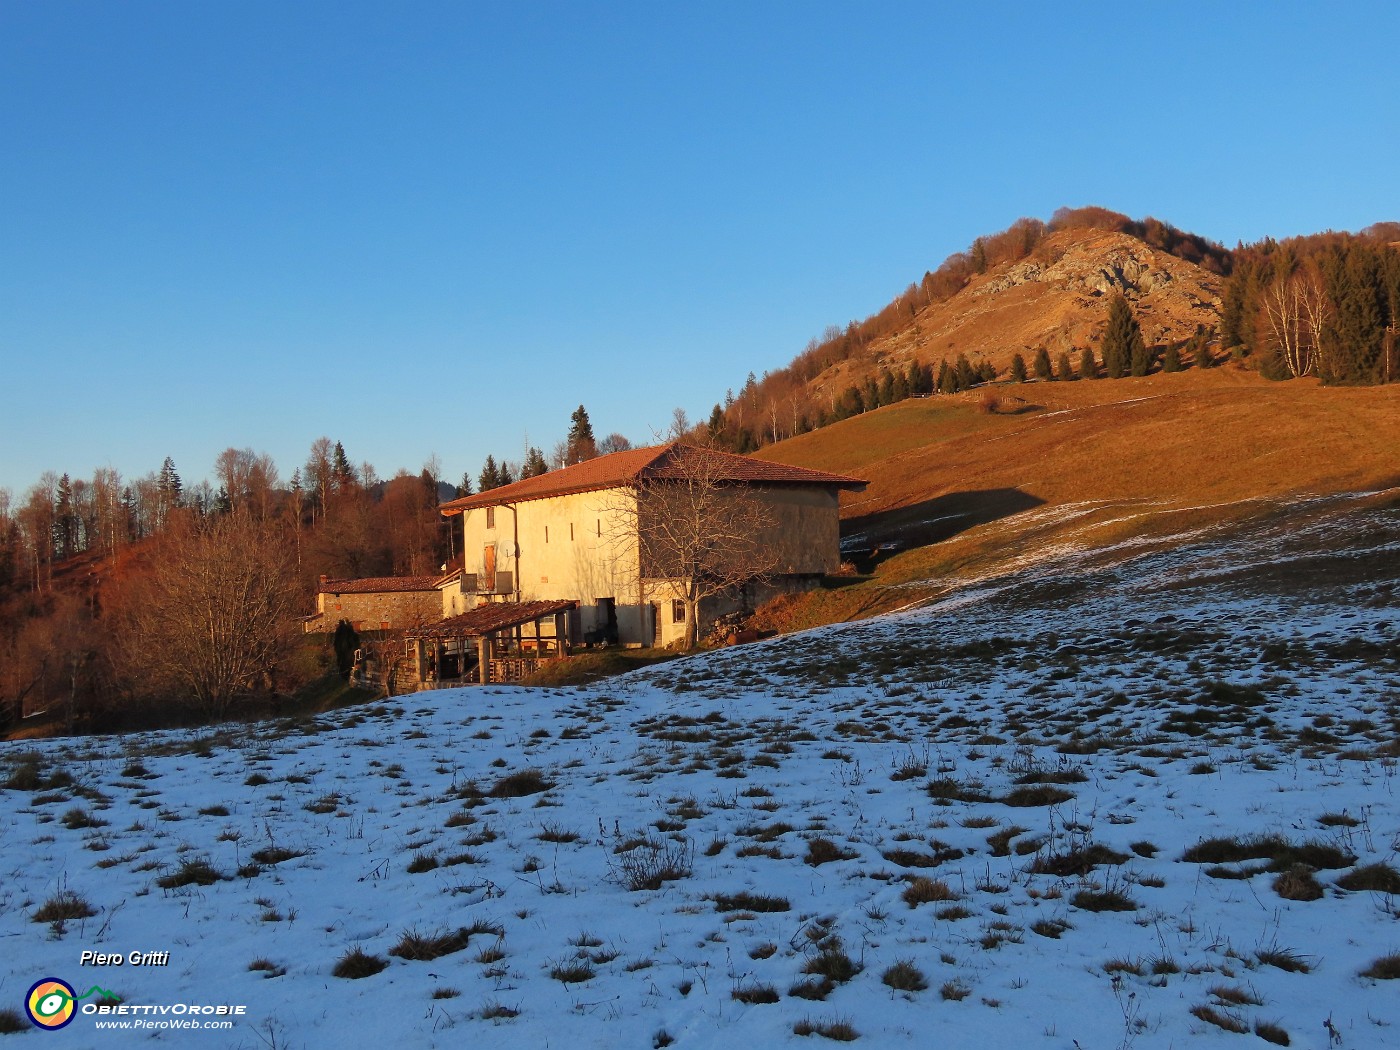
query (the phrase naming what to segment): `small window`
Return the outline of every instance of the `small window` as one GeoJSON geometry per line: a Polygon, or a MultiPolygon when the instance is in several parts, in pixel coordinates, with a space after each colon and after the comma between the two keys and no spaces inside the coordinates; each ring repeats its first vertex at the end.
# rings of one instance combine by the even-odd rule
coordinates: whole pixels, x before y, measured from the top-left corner
{"type": "Polygon", "coordinates": [[[684,600],[680,599],[673,599],[672,604],[672,609],[673,623],[682,623],[686,621],[686,606],[684,600]]]}
{"type": "Polygon", "coordinates": [[[574,524],[571,522],[569,526],[570,537],[570,541],[573,542],[575,538],[574,531],[574,524]]]}
{"type": "Polygon", "coordinates": [[[597,521],[597,536],[601,537],[601,520],[600,517],[597,521]]]}
{"type": "Polygon", "coordinates": [[[486,528],[491,529],[495,528],[495,507],[486,507],[486,528]]]}
{"type": "Polygon", "coordinates": [[[549,528],[546,524],[544,527],[544,542],[547,544],[549,541],[549,528]]]}

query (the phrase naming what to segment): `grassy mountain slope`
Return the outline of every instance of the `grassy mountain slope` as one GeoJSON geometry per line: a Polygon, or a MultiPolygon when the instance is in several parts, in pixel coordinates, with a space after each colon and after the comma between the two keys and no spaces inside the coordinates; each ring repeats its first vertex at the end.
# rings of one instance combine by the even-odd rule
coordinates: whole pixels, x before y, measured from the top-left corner
{"type": "Polygon", "coordinates": [[[997,391],[1023,400],[1002,413],[985,411],[982,392],[906,401],[770,447],[759,456],[869,478],[870,488],[843,501],[843,543],[862,568],[875,570],[867,581],[785,602],[773,626],[797,627],[889,610],[970,580],[1008,574],[1043,555],[1108,548],[1124,542],[1170,545],[1195,531],[1297,507],[1309,497],[1390,489],[1400,484],[1400,394],[1395,388],[1325,388],[1312,381],[1271,384],[1250,373],[1227,368],[1125,380],[1000,386],[997,391]]]}

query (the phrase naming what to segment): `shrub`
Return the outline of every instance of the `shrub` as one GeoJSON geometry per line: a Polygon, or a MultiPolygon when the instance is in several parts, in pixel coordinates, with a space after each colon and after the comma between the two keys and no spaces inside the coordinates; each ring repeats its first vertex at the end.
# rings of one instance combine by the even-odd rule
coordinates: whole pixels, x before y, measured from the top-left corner
{"type": "Polygon", "coordinates": [[[333,976],[346,979],[363,979],[374,975],[385,969],[388,964],[387,960],[365,952],[359,946],[355,946],[342,956],[333,969],[333,976]]]}
{"type": "Polygon", "coordinates": [[[882,982],[894,990],[915,992],[925,990],[928,986],[925,976],[911,960],[899,960],[884,971],[881,978],[882,982]]]}

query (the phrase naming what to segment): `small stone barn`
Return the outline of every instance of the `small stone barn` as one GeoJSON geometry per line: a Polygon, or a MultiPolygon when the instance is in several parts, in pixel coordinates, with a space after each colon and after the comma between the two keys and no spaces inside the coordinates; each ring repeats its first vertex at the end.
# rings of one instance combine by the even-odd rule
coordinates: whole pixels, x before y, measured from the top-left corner
{"type": "Polygon", "coordinates": [[[343,619],[358,631],[394,631],[437,621],[443,613],[437,576],[382,577],[354,579],[332,579],[322,575],[317,588],[317,611],[301,620],[306,633],[332,633],[343,619]]]}

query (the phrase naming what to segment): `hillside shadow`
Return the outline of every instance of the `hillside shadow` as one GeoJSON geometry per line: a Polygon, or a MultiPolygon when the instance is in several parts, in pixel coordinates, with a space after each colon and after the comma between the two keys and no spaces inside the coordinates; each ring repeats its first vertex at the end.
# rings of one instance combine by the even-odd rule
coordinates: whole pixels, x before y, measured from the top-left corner
{"type": "Polygon", "coordinates": [[[943,541],[971,528],[1007,517],[1043,505],[1046,501],[1013,487],[987,490],[951,493],[907,506],[846,519],[841,522],[842,558],[854,563],[860,573],[869,573],[884,560],[898,552],[943,541]]]}

